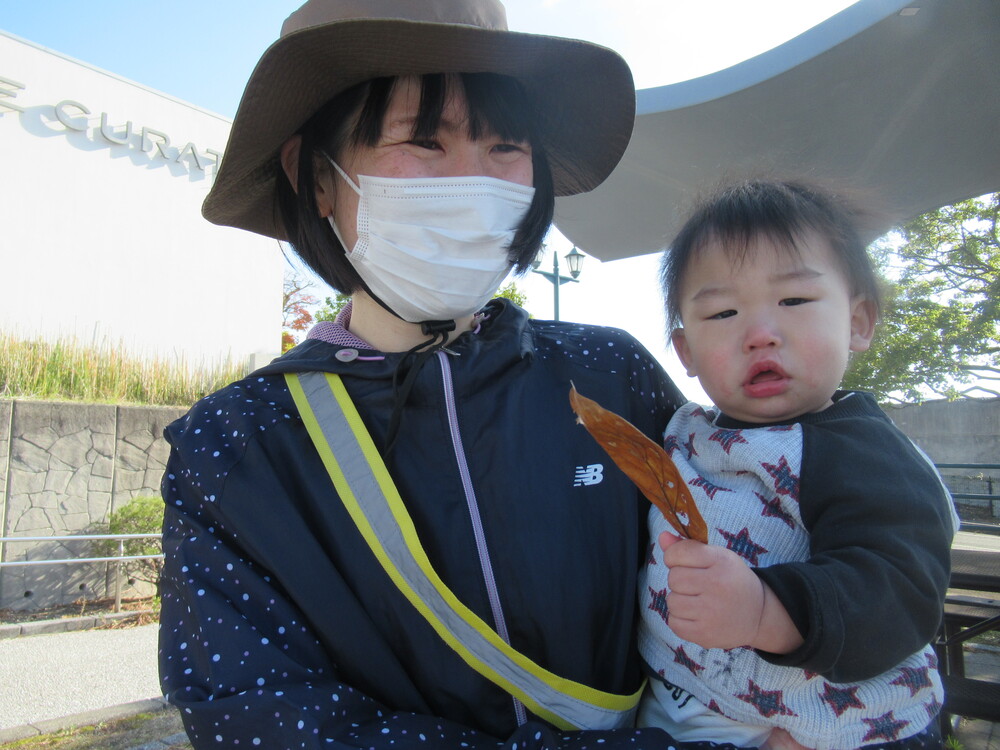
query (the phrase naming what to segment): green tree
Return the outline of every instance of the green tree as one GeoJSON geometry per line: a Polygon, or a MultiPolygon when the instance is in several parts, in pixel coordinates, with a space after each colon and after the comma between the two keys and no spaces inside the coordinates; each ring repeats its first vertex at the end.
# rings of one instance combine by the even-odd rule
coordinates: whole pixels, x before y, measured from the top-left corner
{"type": "MultiPolygon", "coordinates": [[[[162,499],[158,496],[137,496],[120,508],[112,512],[106,531],[100,533],[115,534],[131,534],[160,533],[163,524],[164,506],[162,499]]],[[[138,580],[153,584],[158,584],[163,563],[161,559],[126,560],[121,567],[125,578],[138,580]]],[[[156,538],[124,539],[124,556],[158,555],[161,551],[160,539],[156,538]]],[[[118,540],[97,540],[92,543],[92,556],[97,557],[109,557],[118,555],[119,544],[118,540]]]]}
{"type": "Polygon", "coordinates": [[[323,306],[319,308],[315,314],[315,319],[317,322],[322,321],[333,322],[350,300],[350,296],[335,291],[334,297],[325,297],[323,306]]]}
{"type": "Polygon", "coordinates": [[[498,290],[495,295],[497,297],[503,297],[523,308],[527,303],[527,296],[516,286],[514,282],[510,282],[498,290]]]}
{"type": "Polygon", "coordinates": [[[998,224],[1000,193],[967,200],[926,213],[875,243],[872,250],[886,280],[886,307],[871,350],[854,358],[844,386],[872,391],[882,401],[920,402],[930,394],[951,399],[966,396],[1000,396],[1000,339],[998,327],[1000,308],[1000,240],[998,224]]]}

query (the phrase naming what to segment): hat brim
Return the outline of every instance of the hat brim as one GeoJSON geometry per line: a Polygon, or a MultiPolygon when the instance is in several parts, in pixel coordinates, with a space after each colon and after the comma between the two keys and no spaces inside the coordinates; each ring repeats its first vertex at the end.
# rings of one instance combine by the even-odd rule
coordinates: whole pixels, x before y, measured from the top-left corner
{"type": "Polygon", "coordinates": [[[201,209],[205,218],[216,224],[237,227],[279,239],[287,239],[275,210],[274,187],[279,168],[279,149],[324,103],[351,86],[376,77],[435,73],[488,72],[511,76],[522,83],[537,114],[540,137],[550,164],[557,197],[587,192],[600,184],[617,165],[631,137],[635,108],[634,82],[627,64],[615,52],[590,42],[470,26],[381,19],[360,19],[304,29],[279,39],[261,57],[246,86],[214,184],[201,209]]]}

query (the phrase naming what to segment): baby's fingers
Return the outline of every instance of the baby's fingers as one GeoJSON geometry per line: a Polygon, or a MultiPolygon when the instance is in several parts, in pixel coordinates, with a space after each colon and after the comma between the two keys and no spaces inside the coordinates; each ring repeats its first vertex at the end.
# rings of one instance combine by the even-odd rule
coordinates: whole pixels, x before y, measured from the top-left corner
{"type": "Polygon", "coordinates": [[[663,547],[665,533],[660,535],[660,544],[664,551],[664,564],[669,567],[680,566],[696,568],[705,568],[711,566],[718,557],[718,552],[721,548],[711,546],[691,540],[681,539],[674,537],[674,541],[667,540],[667,546],[663,547]]]}
{"type": "Polygon", "coordinates": [[[658,538],[658,543],[662,551],[664,551],[669,547],[678,542],[682,541],[682,537],[679,536],[668,531],[662,531],[658,538]]]}

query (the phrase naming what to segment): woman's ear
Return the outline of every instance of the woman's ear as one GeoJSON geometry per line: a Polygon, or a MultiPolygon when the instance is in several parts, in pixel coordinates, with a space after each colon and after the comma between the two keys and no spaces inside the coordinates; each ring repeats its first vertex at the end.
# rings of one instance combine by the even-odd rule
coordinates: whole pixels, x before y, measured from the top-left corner
{"type": "Polygon", "coordinates": [[[865,351],[869,348],[874,335],[878,314],[876,303],[867,297],[860,296],[854,298],[851,303],[851,326],[850,351],[859,352],[865,351]]]}
{"type": "Polygon", "coordinates": [[[294,135],[283,144],[280,150],[280,160],[282,168],[294,191],[298,193],[298,170],[301,148],[301,135],[294,135]]]}
{"type": "Polygon", "coordinates": [[[697,373],[691,355],[685,332],[683,328],[676,328],[671,333],[671,342],[679,359],[684,366],[689,377],[696,377],[697,373]]]}
{"type": "MultiPolygon", "coordinates": [[[[282,168],[294,191],[298,194],[299,163],[300,165],[302,140],[301,135],[294,135],[283,144],[280,151],[280,159],[282,168]]],[[[332,215],[334,206],[332,190],[328,184],[324,187],[325,172],[315,169],[315,195],[318,213],[321,218],[332,215]]]]}

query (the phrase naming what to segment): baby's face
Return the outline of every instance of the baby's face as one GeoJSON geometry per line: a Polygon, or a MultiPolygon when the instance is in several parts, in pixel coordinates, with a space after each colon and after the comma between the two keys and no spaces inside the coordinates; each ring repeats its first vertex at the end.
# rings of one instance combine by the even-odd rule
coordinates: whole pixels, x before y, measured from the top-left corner
{"type": "Polygon", "coordinates": [[[683,327],[674,333],[673,343],[690,376],[697,376],[709,397],[727,416],[753,423],[780,421],[827,408],[848,364],[849,352],[867,350],[873,333],[876,314],[874,305],[864,297],[852,297],[848,282],[826,240],[813,233],[799,239],[797,257],[762,236],[751,241],[744,261],[733,261],[719,244],[711,243],[692,257],[681,284],[680,310],[683,327]]]}

